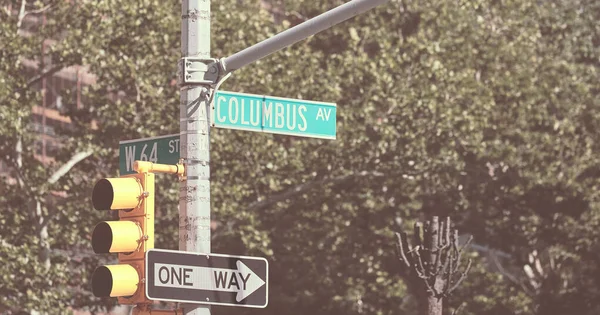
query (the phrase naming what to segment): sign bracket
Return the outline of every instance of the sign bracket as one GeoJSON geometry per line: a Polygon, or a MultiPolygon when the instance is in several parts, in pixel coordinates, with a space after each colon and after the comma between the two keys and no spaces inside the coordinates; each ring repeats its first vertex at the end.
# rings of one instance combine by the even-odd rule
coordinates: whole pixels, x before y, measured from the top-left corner
{"type": "Polygon", "coordinates": [[[211,58],[187,57],[181,57],[178,63],[178,75],[179,85],[214,85],[219,81],[221,70],[221,68],[219,60],[211,58]]]}

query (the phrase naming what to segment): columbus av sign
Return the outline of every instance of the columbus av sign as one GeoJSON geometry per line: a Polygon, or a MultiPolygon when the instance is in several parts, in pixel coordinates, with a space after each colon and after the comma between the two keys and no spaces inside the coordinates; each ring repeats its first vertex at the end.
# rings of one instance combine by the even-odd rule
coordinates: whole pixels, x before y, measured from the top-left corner
{"type": "Polygon", "coordinates": [[[330,139],[336,139],[336,104],[284,98],[222,91],[217,91],[213,104],[211,114],[211,121],[214,127],[233,129],[308,137],[330,139]]]}

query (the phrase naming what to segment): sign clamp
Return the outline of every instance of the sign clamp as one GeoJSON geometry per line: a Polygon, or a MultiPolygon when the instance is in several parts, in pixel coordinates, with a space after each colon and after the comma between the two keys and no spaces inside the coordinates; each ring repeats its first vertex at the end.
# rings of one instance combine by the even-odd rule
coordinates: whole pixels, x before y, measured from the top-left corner
{"type": "Polygon", "coordinates": [[[210,58],[186,57],[182,57],[178,63],[178,83],[181,85],[212,85],[216,84],[220,77],[221,69],[220,63],[218,59],[210,58]]]}

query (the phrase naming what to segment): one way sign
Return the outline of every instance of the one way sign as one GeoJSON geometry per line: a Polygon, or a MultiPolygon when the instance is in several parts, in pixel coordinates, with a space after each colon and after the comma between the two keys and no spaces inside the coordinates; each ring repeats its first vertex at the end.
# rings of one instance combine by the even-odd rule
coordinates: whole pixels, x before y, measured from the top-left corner
{"type": "Polygon", "coordinates": [[[146,294],[149,299],[176,302],[238,306],[261,308],[266,307],[268,300],[268,263],[266,259],[255,257],[222,255],[218,254],[205,254],[177,251],[151,249],[146,254],[146,294]]]}

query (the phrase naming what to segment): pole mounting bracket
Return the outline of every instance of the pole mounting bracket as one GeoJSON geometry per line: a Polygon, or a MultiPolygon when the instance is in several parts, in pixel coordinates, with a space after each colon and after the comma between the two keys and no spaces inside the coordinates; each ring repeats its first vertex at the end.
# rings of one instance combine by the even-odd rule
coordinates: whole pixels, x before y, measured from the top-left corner
{"type": "Polygon", "coordinates": [[[178,63],[178,83],[180,86],[193,85],[209,85],[213,86],[216,85],[223,73],[221,64],[218,59],[193,57],[182,57],[178,63]]]}

